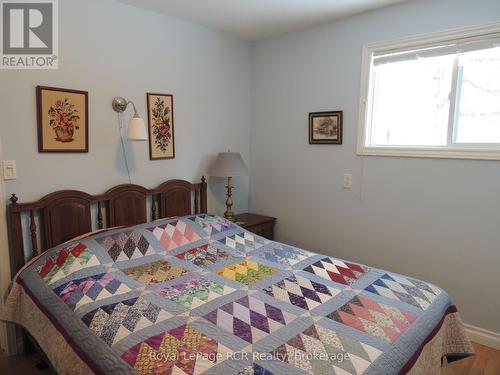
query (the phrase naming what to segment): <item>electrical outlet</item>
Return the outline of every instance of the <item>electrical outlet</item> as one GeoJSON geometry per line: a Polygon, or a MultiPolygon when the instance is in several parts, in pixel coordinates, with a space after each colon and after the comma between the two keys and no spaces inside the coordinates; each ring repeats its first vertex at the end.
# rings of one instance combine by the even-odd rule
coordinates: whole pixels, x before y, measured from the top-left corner
{"type": "Polygon", "coordinates": [[[345,189],[349,189],[352,188],[352,174],[344,174],[343,177],[343,186],[345,189]]]}
{"type": "Polygon", "coordinates": [[[3,162],[3,176],[4,180],[12,180],[17,179],[17,170],[16,161],[14,160],[6,160],[4,161],[3,162]]]}

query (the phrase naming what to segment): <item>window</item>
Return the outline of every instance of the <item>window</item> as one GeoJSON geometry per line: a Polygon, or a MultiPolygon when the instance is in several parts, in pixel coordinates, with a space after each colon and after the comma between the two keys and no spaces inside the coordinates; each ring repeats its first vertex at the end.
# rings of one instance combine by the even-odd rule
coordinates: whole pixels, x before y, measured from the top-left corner
{"type": "Polygon", "coordinates": [[[500,24],[470,28],[400,41],[369,46],[365,48],[363,62],[360,115],[360,125],[358,135],[358,154],[408,156],[500,159],[500,24]]]}

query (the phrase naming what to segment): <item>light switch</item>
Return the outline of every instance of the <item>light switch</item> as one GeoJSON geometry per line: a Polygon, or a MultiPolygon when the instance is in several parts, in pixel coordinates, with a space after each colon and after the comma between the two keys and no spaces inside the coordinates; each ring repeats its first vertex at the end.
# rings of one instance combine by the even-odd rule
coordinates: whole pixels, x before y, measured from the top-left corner
{"type": "Polygon", "coordinates": [[[352,188],[352,174],[344,174],[343,179],[343,186],[345,189],[349,189],[352,188]]]}
{"type": "Polygon", "coordinates": [[[6,160],[4,161],[3,162],[3,176],[4,180],[12,180],[17,179],[17,172],[16,161],[14,160],[6,160]]]}

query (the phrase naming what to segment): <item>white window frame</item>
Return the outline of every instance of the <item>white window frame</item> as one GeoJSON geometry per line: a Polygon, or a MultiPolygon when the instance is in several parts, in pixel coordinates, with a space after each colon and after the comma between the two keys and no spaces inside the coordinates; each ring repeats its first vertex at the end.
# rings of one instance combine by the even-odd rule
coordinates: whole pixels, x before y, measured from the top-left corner
{"type": "MultiPolygon", "coordinates": [[[[374,89],[373,75],[371,75],[372,61],[374,53],[401,49],[422,48],[440,43],[466,38],[471,38],[500,32],[500,22],[491,23],[437,32],[385,42],[370,44],[363,47],[359,112],[357,142],[357,155],[409,157],[445,158],[500,160],[500,144],[452,144],[444,146],[382,146],[366,145],[367,136],[370,132],[371,121],[370,116],[372,112],[368,98],[374,94],[369,91],[374,89]]],[[[455,100],[451,100],[448,137],[452,137],[452,128],[456,122],[453,119],[451,114],[455,112],[455,100]]],[[[455,64],[451,91],[457,91],[457,64],[455,64]]]]}

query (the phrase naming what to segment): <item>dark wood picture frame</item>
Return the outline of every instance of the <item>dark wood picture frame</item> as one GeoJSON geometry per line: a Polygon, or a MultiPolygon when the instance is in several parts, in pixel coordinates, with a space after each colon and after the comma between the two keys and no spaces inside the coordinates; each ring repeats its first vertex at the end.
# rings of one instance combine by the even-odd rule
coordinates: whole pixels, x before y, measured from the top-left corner
{"type": "MultiPolygon", "coordinates": [[[[36,86],[36,93],[37,117],[38,148],[38,153],[89,153],[89,126],[88,91],[69,89],[45,86],[36,86]],[[84,95],[84,105],[85,107],[83,113],[85,117],[83,124],[84,124],[85,128],[83,132],[84,142],[84,147],[75,149],[73,148],[67,148],[61,147],[61,149],[47,148],[45,146],[43,134],[43,115],[44,117],[43,108],[43,91],[50,91],[67,93],[80,95],[84,95]]],[[[64,145],[65,141],[60,143],[64,145]]]]}
{"type": "MultiPolygon", "coordinates": [[[[327,111],[323,112],[309,112],[309,144],[342,144],[343,124],[343,111],[327,111]],[[337,119],[336,124],[337,129],[335,138],[333,135],[329,139],[327,134],[324,138],[314,138],[314,120],[322,118],[332,118],[332,117],[337,119]]],[[[331,124],[334,130],[335,124],[331,124]]],[[[327,131],[327,129],[324,130],[327,131]]]]}
{"type": "Polygon", "coordinates": [[[152,93],[146,93],[148,124],[149,148],[150,160],[154,160],[175,159],[175,142],[174,119],[174,98],[172,94],[152,93]],[[172,151],[172,155],[162,156],[154,156],[154,144],[155,140],[153,136],[152,111],[150,100],[150,96],[165,97],[169,97],[171,102],[170,119],[171,120],[170,127],[171,137],[172,151]]]}

